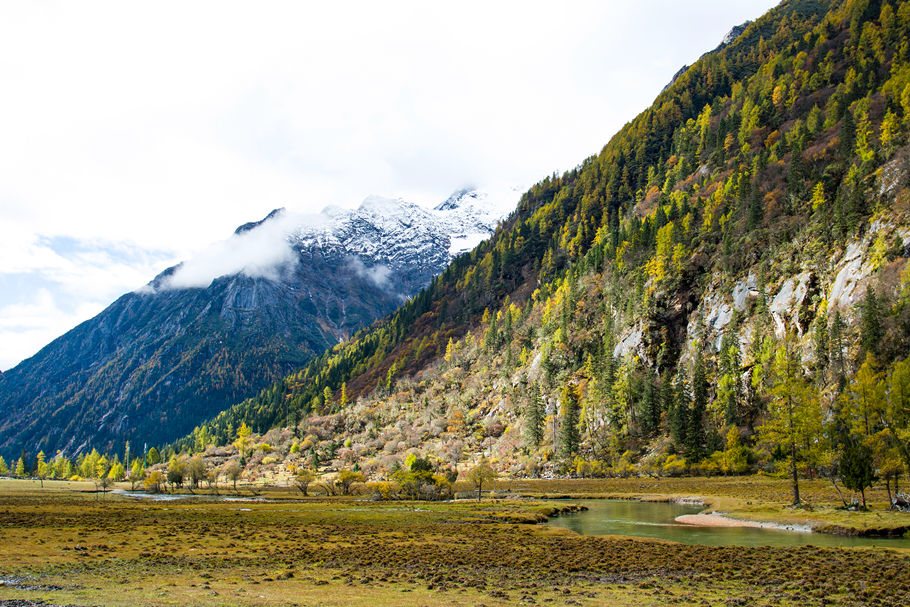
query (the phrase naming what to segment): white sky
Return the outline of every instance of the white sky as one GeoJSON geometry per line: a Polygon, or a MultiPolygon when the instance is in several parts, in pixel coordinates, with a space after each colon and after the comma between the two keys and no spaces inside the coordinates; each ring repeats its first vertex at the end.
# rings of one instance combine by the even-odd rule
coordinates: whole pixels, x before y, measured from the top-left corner
{"type": "Polygon", "coordinates": [[[120,2],[34,2],[0,3],[0,331],[0,369],[7,369],[126,292],[141,286],[161,270],[278,207],[312,213],[330,204],[352,207],[369,194],[396,196],[431,205],[465,184],[527,186],[550,173],[569,169],[600,149],[619,128],[649,104],[678,68],[716,46],[731,26],[757,17],[776,3],[769,0],[657,0],[570,2],[120,2]]]}

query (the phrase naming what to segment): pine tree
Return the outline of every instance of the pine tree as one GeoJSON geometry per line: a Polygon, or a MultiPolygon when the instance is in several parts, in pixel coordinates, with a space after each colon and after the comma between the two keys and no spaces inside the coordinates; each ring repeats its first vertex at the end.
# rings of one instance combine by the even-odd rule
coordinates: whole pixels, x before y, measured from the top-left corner
{"type": "Polygon", "coordinates": [[[25,476],[26,472],[25,462],[23,457],[20,457],[16,464],[14,473],[16,477],[20,477],[20,478],[25,476]]]}
{"type": "Polygon", "coordinates": [[[721,404],[726,422],[730,424],[740,424],[740,403],[743,398],[743,387],[740,372],[741,360],[739,346],[728,331],[723,337],[719,359],[720,364],[717,397],[721,404]]]}
{"type": "Polygon", "coordinates": [[[867,289],[865,297],[861,305],[860,332],[860,341],[861,351],[864,356],[867,353],[877,353],[883,336],[883,331],[881,325],[881,314],[880,304],[872,286],[867,289]]]}
{"type": "Polygon", "coordinates": [[[148,465],[155,465],[161,462],[161,457],[159,451],[155,447],[151,447],[148,452],[146,457],[148,465]]]}
{"type": "Polygon", "coordinates": [[[691,461],[699,461],[704,457],[706,445],[705,414],[707,409],[709,384],[707,378],[707,372],[702,347],[698,344],[693,369],[692,392],[693,399],[687,427],[686,446],[686,456],[691,461]]]}
{"type": "Polygon", "coordinates": [[[4,475],[9,474],[9,469],[7,463],[4,458],[0,455],[0,475],[4,475]]]}
{"type": "Polygon", "coordinates": [[[543,437],[543,420],[544,408],[539,387],[535,382],[530,391],[529,397],[525,405],[524,418],[525,425],[524,430],[524,439],[525,445],[532,448],[536,448],[539,444],[543,437]]]}
{"type": "Polygon", "coordinates": [[[856,437],[850,436],[844,446],[839,459],[839,466],[841,479],[846,487],[852,491],[861,493],[863,510],[866,510],[865,489],[871,487],[876,478],[873,466],[871,449],[856,437]]]}
{"type": "Polygon", "coordinates": [[[560,433],[559,447],[561,455],[567,459],[572,457],[578,451],[579,437],[579,432],[578,428],[579,418],[579,408],[576,394],[574,389],[569,386],[565,386],[561,392],[560,433]]]}
{"type": "Polygon", "coordinates": [[[671,388],[668,384],[666,394],[670,396],[672,401],[668,403],[668,410],[670,421],[671,436],[678,451],[684,451],[688,436],[689,412],[689,398],[686,377],[681,366],[671,388]]]}

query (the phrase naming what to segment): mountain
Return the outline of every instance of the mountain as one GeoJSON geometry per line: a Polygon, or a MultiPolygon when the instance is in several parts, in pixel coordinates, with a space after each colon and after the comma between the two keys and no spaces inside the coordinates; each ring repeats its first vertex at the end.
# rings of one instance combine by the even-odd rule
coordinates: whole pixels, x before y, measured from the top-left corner
{"type": "Polygon", "coordinates": [[[95,317],[57,339],[29,359],[0,376],[0,453],[17,457],[20,450],[77,453],[87,446],[119,450],[127,439],[135,445],[173,440],[230,404],[255,393],[395,308],[430,282],[458,254],[491,234],[503,212],[504,199],[470,189],[457,192],[433,210],[402,200],[370,196],[354,211],[330,207],[317,216],[297,216],[279,208],[260,221],[241,225],[230,239],[197,258],[166,270],[138,292],[127,293],[95,317]]]}
{"type": "Polygon", "coordinates": [[[373,478],[388,477],[410,452],[462,466],[485,456],[508,473],[649,474],[776,472],[837,475],[840,461],[860,457],[888,482],[910,471],[910,88],[910,2],[787,0],[745,28],[735,39],[702,57],[607,143],[600,153],[560,176],[548,177],[529,189],[492,237],[458,258],[426,288],[394,313],[257,395],[232,406],[169,447],[172,453],[229,444],[245,422],[272,447],[267,462],[257,454],[247,464],[278,475],[290,465],[356,466],[373,478]]]}

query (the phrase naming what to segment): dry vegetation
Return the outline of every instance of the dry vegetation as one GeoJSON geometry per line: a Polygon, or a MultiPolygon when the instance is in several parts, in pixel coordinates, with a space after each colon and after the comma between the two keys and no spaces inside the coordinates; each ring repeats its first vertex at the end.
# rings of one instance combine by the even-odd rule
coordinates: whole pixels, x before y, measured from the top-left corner
{"type": "Polygon", "coordinates": [[[0,601],[44,600],[52,604],[157,605],[168,604],[432,605],[579,604],[787,604],[906,604],[910,596],[910,557],[897,551],[802,548],[717,548],[605,537],[583,537],[545,526],[502,522],[507,520],[534,521],[548,506],[533,501],[367,502],[348,499],[255,502],[191,500],[156,502],[78,492],[62,484],[42,490],[28,481],[4,481],[0,500],[0,577],[8,581],[0,590],[0,601]]]}

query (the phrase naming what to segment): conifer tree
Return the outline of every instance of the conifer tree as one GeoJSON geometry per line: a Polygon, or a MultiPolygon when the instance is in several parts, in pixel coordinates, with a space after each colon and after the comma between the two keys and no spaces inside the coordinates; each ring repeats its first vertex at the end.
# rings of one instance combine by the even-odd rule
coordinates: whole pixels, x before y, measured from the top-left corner
{"type": "Polygon", "coordinates": [[[9,474],[9,470],[8,465],[4,458],[0,455],[0,475],[2,475],[9,474]]]}
{"type": "Polygon", "coordinates": [[[872,463],[872,450],[857,437],[850,436],[843,448],[839,461],[839,466],[841,478],[845,486],[852,491],[861,493],[863,510],[866,510],[865,489],[871,487],[876,479],[872,463]]]}
{"type": "Polygon", "coordinates": [[[698,461],[704,457],[706,445],[705,414],[707,409],[709,384],[707,378],[707,374],[702,347],[698,344],[693,367],[692,394],[693,398],[692,405],[687,425],[686,446],[686,456],[691,461],[698,461]]]}
{"type": "Polygon", "coordinates": [[[799,491],[798,467],[800,462],[810,456],[813,450],[818,448],[822,425],[821,412],[816,389],[804,376],[800,358],[790,335],[784,342],[776,349],[772,370],[773,375],[770,401],[768,405],[767,419],[759,429],[760,440],[773,447],[779,447],[787,460],[793,496],[793,505],[798,505],[802,502],[799,491]]]}
{"type": "Polygon", "coordinates": [[[883,337],[883,331],[881,325],[881,317],[882,315],[878,299],[872,286],[870,286],[867,290],[861,306],[860,329],[860,341],[861,351],[863,356],[867,353],[877,353],[881,341],[883,337]]]}
{"type": "Polygon", "coordinates": [[[740,403],[743,398],[743,388],[740,373],[741,360],[739,347],[728,331],[722,339],[721,350],[719,357],[720,364],[717,397],[720,402],[726,422],[730,424],[740,424],[740,403]]]}
{"type": "Polygon", "coordinates": [[[532,448],[536,448],[539,444],[543,437],[543,404],[540,389],[538,385],[534,383],[530,391],[529,397],[526,403],[525,408],[524,423],[525,421],[524,436],[525,445],[532,448]]]}
{"type": "Polygon", "coordinates": [[[159,451],[155,447],[151,447],[148,452],[146,457],[148,465],[155,465],[161,462],[161,457],[159,451]]]}
{"type": "Polygon", "coordinates": [[[668,408],[670,423],[671,436],[678,451],[684,451],[688,438],[689,410],[689,397],[686,376],[681,365],[675,379],[671,390],[668,389],[668,393],[672,396],[672,402],[668,408]]]}
{"type": "Polygon", "coordinates": [[[577,452],[579,441],[579,432],[578,428],[579,418],[579,408],[576,394],[574,389],[569,386],[565,386],[562,390],[561,394],[560,435],[559,446],[561,455],[565,458],[569,458],[577,452]]]}
{"type": "Polygon", "coordinates": [[[18,477],[24,477],[26,473],[26,469],[24,459],[23,457],[20,457],[16,464],[14,474],[18,477]]]}

